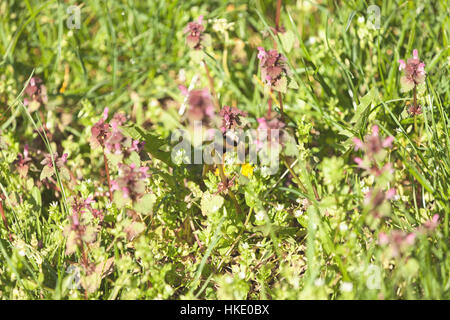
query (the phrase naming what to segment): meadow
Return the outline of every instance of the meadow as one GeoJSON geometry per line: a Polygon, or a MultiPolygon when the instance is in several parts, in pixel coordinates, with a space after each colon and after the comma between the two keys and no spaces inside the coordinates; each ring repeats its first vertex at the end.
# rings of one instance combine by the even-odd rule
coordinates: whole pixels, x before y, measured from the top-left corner
{"type": "Polygon", "coordinates": [[[1,0],[0,13],[0,299],[277,299],[450,299],[449,217],[450,209],[449,7],[447,1],[281,0],[171,0],[113,1],[1,0]]]}

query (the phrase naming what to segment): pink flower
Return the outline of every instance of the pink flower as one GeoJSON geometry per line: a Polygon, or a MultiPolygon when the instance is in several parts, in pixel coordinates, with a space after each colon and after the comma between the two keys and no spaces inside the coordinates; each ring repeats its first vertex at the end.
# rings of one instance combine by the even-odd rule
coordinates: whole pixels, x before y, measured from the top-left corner
{"type": "Polygon", "coordinates": [[[22,178],[26,177],[29,169],[29,163],[32,159],[28,156],[29,154],[29,149],[27,143],[24,147],[23,155],[22,153],[18,153],[18,157],[15,162],[17,170],[22,178]]]}
{"type": "Polygon", "coordinates": [[[379,128],[377,125],[373,125],[372,130],[372,134],[365,137],[365,144],[359,138],[353,138],[353,142],[355,145],[355,151],[360,149],[366,152],[367,155],[371,157],[377,154],[382,150],[386,148],[390,148],[394,139],[392,136],[390,136],[382,140],[379,136],[379,128]]]}
{"type": "Polygon", "coordinates": [[[105,146],[105,142],[111,135],[111,126],[107,123],[105,122],[108,117],[108,113],[109,109],[105,108],[103,113],[103,117],[96,123],[94,125],[91,129],[91,134],[90,143],[92,148],[96,148],[101,146],[103,149],[105,146]]]}
{"type": "MultiPolygon", "coordinates": [[[[60,157],[58,157],[58,153],[54,152],[53,157],[55,161],[56,166],[59,168],[63,167],[67,161],[68,155],[69,154],[65,153],[60,157]]],[[[48,168],[53,168],[52,156],[50,154],[46,154],[44,160],[41,161],[41,164],[50,167],[48,168]]]]}
{"type": "Polygon", "coordinates": [[[257,56],[260,61],[261,76],[274,90],[284,92],[286,89],[287,81],[286,76],[288,72],[286,65],[286,58],[275,50],[264,51],[266,50],[262,47],[258,47],[258,51],[259,51],[257,56]]]}
{"type": "Polygon", "coordinates": [[[404,254],[409,247],[413,245],[415,241],[416,235],[415,233],[408,233],[398,230],[393,230],[388,236],[384,232],[380,232],[378,238],[378,243],[381,245],[389,245],[390,250],[393,257],[398,257],[402,254],[404,254]]]}
{"type": "Polygon", "coordinates": [[[27,98],[24,99],[24,105],[27,106],[31,104],[35,104],[35,107],[32,109],[37,109],[40,105],[48,103],[47,90],[42,80],[38,77],[32,77],[29,82],[24,92],[27,97],[27,98]]]}
{"type": "Polygon", "coordinates": [[[201,41],[202,43],[203,36],[203,32],[205,29],[203,25],[202,26],[203,20],[203,16],[200,16],[197,22],[190,22],[187,26],[184,31],[185,34],[187,34],[186,41],[188,46],[192,49],[198,50],[202,48],[201,41]]]}
{"type": "Polygon", "coordinates": [[[192,120],[205,120],[210,119],[214,117],[214,107],[211,95],[208,89],[202,89],[198,90],[193,90],[187,93],[188,95],[189,110],[188,111],[189,118],[192,120]]]}
{"type": "Polygon", "coordinates": [[[77,219],[81,214],[85,214],[86,210],[92,211],[93,210],[91,204],[95,203],[92,196],[90,196],[84,200],[80,199],[81,198],[73,197],[72,200],[72,211],[77,214],[77,219]]]}
{"type": "Polygon", "coordinates": [[[439,224],[439,215],[437,214],[435,214],[432,218],[431,220],[425,222],[423,225],[427,230],[432,231],[437,228],[437,227],[439,224]]]}
{"type": "Polygon", "coordinates": [[[112,191],[121,191],[124,198],[129,198],[133,201],[138,200],[145,192],[145,187],[144,180],[149,177],[148,171],[148,167],[137,168],[135,164],[125,165],[127,164],[119,164],[119,177],[111,182],[112,186],[112,191]]]}
{"type": "Polygon", "coordinates": [[[246,117],[247,113],[238,109],[234,107],[224,106],[220,112],[220,116],[222,116],[222,122],[221,131],[224,133],[228,130],[234,129],[236,127],[240,125],[241,125],[240,117],[245,115],[246,117]]]}
{"type": "Polygon", "coordinates": [[[417,104],[416,106],[413,104],[411,104],[408,108],[407,110],[409,114],[414,116],[422,114],[422,108],[421,106],[417,104]]]}
{"type": "Polygon", "coordinates": [[[400,78],[401,88],[402,92],[406,92],[409,91],[418,85],[424,83],[426,74],[425,69],[425,64],[419,58],[417,49],[413,49],[413,58],[408,59],[406,64],[404,60],[399,60],[399,70],[404,71],[404,75],[400,78]]]}
{"type": "Polygon", "coordinates": [[[276,118],[269,120],[265,118],[257,118],[258,125],[258,136],[255,141],[258,150],[264,146],[264,142],[267,137],[268,144],[276,143],[280,143],[281,139],[283,136],[283,129],[286,124],[276,118]],[[278,131],[278,135],[277,132],[275,132],[278,131]]]}

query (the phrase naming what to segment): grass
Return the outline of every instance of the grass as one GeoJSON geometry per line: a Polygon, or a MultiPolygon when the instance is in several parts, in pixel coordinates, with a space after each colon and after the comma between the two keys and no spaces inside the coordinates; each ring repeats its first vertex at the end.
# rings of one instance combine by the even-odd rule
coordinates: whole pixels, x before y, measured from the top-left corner
{"type": "MultiPolygon", "coordinates": [[[[66,11],[75,1],[3,1],[0,5],[0,178],[1,202],[7,224],[0,224],[0,299],[446,299],[450,298],[449,215],[450,182],[448,5],[446,1],[377,1],[381,13],[379,29],[371,28],[367,1],[281,1],[280,24],[286,32],[275,32],[277,1],[95,1],[83,1],[79,29],[69,29],[66,23],[73,11],[66,11]],[[178,128],[193,132],[189,102],[178,86],[209,90],[221,106],[235,106],[249,114],[242,119],[245,128],[255,128],[272,104],[272,116],[283,121],[294,142],[284,145],[276,175],[264,175],[264,165],[255,164],[251,175],[243,175],[239,164],[215,166],[176,163],[169,157],[175,144],[170,135],[178,128]],[[91,129],[101,118],[104,108],[109,107],[109,119],[119,111],[129,116],[122,129],[125,135],[145,142],[144,150],[122,158],[107,153],[107,170],[113,181],[120,177],[118,162],[148,168],[149,178],[142,179],[144,191],[136,200],[126,204],[119,193],[110,196],[103,151],[90,145],[91,129]],[[259,46],[277,50],[286,57],[290,85],[284,94],[269,89],[262,76],[257,55],[259,46]],[[381,138],[393,136],[392,148],[385,148],[376,161],[381,166],[391,163],[394,172],[376,175],[358,167],[353,158],[370,156],[362,150],[355,150],[354,137],[366,141],[376,124],[381,138]],[[412,117],[407,110],[414,93],[402,92],[398,59],[408,60],[416,47],[425,66],[426,79],[416,93],[423,112],[412,117]],[[212,43],[199,53],[186,46],[184,30],[189,22],[196,20],[202,14],[212,43]],[[48,91],[48,102],[34,110],[25,104],[27,86],[33,77],[41,77],[48,91]],[[79,216],[83,230],[74,228],[74,200],[87,200],[91,195],[96,202],[79,216]],[[30,150],[29,171],[20,177],[18,159],[27,143],[30,150]],[[53,178],[40,180],[45,153],[52,154],[53,178]],[[374,206],[370,193],[396,191],[396,196],[374,206]],[[73,274],[66,273],[71,265],[80,271],[81,282],[73,286],[73,274]],[[59,167],[53,152],[69,154],[67,163],[59,167]],[[228,192],[218,192],[220,185],[236,177],[228,192]],[[439,220],[434,228],[426,227],[436,214],[439,220]],[[228,29],[216,19],[224,19],[233,25],[228,29]],[[401,238],[414,233],[413,243],[401,238]],[[383,245],[383,234],[392,237],[383,245]],[[65,180],[66,169],[74,176],[65,180]]],[[[218,118],[211,127],[221,126],[218,118]]]]}

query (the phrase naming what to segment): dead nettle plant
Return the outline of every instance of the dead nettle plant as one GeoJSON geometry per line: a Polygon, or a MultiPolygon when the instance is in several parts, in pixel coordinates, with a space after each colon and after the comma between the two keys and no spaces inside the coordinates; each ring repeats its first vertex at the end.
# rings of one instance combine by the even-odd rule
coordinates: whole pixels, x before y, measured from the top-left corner
{"type": "Polygon", "coordinates": [[[115,163],[120,163],[130,157],[133,152],[139,153],[143,149],[144,143],[124,135],[120,128],[127,120],[126,116],[122,113],[116,113],[111,120],[107,123],[109,109],[105,107],[102,118],[98,122],[94,124],[91,130],[90,144],[92,149],[101,148],[102,150],[103,158],[108,187],[108,196],[111,203],[113,202],[113,183],[111,177],[108,161],[108,155],[113,158],[115,163]]]}
{"type": "MultiPolygon", "coordinates": [[[[247,116],[247,113],[235,107],[225,106],[221,107],[214,85],[214,80],[204,59],[202,57],[201,62],[204,66],[209,85],[210,93],[205,90],[206,89],[188,92],[184,87],[179,88],[189,97],[189,113],[201,120],[214,117],[214,111],[211,104],[215,105],[216,112],[218,112],[222,122],[220,129],[223,135],[223,144],[215,147],[221,149],[220,152],[215,152],[215,155],[222,154],[222,158],[218,165],[219,173],[221,181],[218,186],[217,193],[227,193],[230,197],[234,204],[235,208],[238,213],[243,213],[236,196],[232,190],[234,183],[235,177],[227,177],[224,170],[224,155],[223,150],[227,140],[227,133],[241,126],[241,117],[247,116]]],[[[186,44],[197,54],[204,55],[201,51],[206,46],[210,46],[211,38],[205,31],[203,24],[203,16],[200,16],[198,20],[189,23],[185,30],[186,35],[186,44]]]]}
{"type": "MultiPolygon", "coordinates": [[[[282,135],[284,131],[286,137],[293,137],[293,135],[287,134],[288,130],[285,113],[284,114],[283,94],[287,94],[287,89],[291,87],[293,88],[297,87],[291,71],[289,70],[287,58],[277,50],[277,42],[275,37],[285,32],[285,28],[280,23],[282,0],[277,0],[275,19],[275,27],[270,27],[270,32],[265,32],[272,36],[273,49],[266,49],[263,47],[258,47],[258,57],[263,88],[268,87],[268,108],[266,116],[258,119],[259,129],[274,130],[278,130],[282,135]],[[273,102],[279,105],[280,115],[280,120],[272,115],[272,106],[273,102]],[[274,92],[277,92],[278,99],[275,97],[274,92]]],[[[282,160],[299,187],[305,194],[310,194],[308,189],[293,169],[295,160],[289,158],[286,146],[286,141],[280,140],[282,148],[286,154],[281,154],[282,160]]],[[[310,189],[313,195],[310,197],[320,201],[320,198],[317,188],[313,183],[309,183],[310,189]]],[[[311,175],[311,170],[307,164],[301,164],[302,170],[306,171],[308,176],[311,175]]]]}
{"type": "Polygon", "coordinates": [[[399,70],[404,72],[400,79],[401,92],[406,92],[413,91],[413,99],[412,104],[410,103],[407,109],[408,113],[414,117],[414,126],[417,131],[417,122],[416,117],[422,113],[422,106],[418,102],[418,91],[419,87],[425,83],[426,76],[425,67],[425,63],[419,59],[418,50],[414,48],[413,53],[413,57],[408,59],[406,62],[400,58],[399,62],[399,70]]]}
{"type": "Polygon", "coordinates": [[[140,153],[144,147],[144,142],[132,138],[125,134],[121,127],[125,125],[127,121],[127,117],[122,113],[116,113],[109,122],[107,122],[109,109],[105,107],[102,118],[92,126],[90,142],[92,148],[101,148],[103,156],[104,164],[108,185],[108,197],[111,203],[115,203],[118,208],[122,209],[128,206],[133,208],[131,215],[135,216],[134,212],[143,213],[147,213],[151,210],[153,202],[155,201],[155,195],[146,192],[147,179],[149,178],[148,167],[141,166],[140,153]],[[112,178],[109,162],[118,169],[117,178],[112,178]]]}
{"type": "Polygon", "coordinates": [[[361,150],[363,154],[362,158],[358,157],[353,158],[359,168],[363,170],[362,177],[372,177],[374,182],[365,193],[363,204],[364,210],[369,213],[366,218],[366,223],[374,229],[376,229],[380,223],[381,218],[389,216],[390,210],[390,205],[389,200],[393,199],[396,193],[395,188],[388,188],[393,181],[393,167],[391,163],[387,161],[390,147],[391,149],[394,138],[392,136],[382,139],[379,133],[379,126],[373,125],[371,134],[366,136],[361,140],[355,137],[353,141],[356,151],[361,150]]]}

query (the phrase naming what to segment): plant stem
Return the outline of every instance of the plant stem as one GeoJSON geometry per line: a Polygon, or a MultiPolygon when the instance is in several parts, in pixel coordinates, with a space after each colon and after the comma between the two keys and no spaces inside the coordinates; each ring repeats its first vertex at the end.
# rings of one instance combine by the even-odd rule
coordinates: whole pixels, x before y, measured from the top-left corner
{"type": "MultiPolygon", "coordinates": [[[[236,197],[231,189],[232,188],[228,188],[228,193],[233,202],[238,214],[242,214],[242,211],[240,207],[236,197]]],[[[219,174],[221,178],[222,183],[227,186],[228,180],[224,172],[224,166],[223,164],[219,164],[218,166],[219,170],[219,174]]]]}
{"type": "Polygon", "coordinates": [[[110,176],[108,163],[104,147],[103,149],[103,154],[105,169],[106,174],[107,178],[108,185],[109,191],[109,197],[111,204],[113,201],[112,189],[110,176]]]}
{"type": "Polygon", "coordinates": [[[284,123],[284,109],[283,105],[282,96],[281,92],[278,92],[279,103],[281,115],[281,119],[284,123]]]}
{"type": "Polygon", "coordinates": [[[295,173],[291,167],[288,163],[285,157],[283,155],[283,160],[285,164],[289,171],[296,181],[298,186],[302,189],[305,194],[308,194],[308,192],[306,188],[299,178],[295,173]]]}
{"type": "MultiPolygon", "coordinates": [[[[270,119],[272,110],[272,99],[269,95],[268,103],[269,107],[268,106],[267,118],[270,119]]],[[[272,93],[272,88],[270,88],[270,92],[272,93]]]]}
{"type": "MultiPolygon", "coordinates": [[[[417,110],[418,106],[417,105],[417,92],[416,85],[414,85],[413,92],[413,104],[414,110],[417,110]]],[[[414,130],[417,134],[417,125],[416,112],[414,112],[414,130]]]]}
{"type": "Polygon", "coordinates": [[[7,231],[9,235],[9,239],[11,242],[13,241],[11,233],[9,229],[8,223],[4,212],[3,205],[3,199],[0,198],[0,213],[4,224],[7,231]]]}
{"type": "Polygon", "coordinates": [[[276,15],[275,24],[276,22],[276,31],[278,32],[280,29],[280,24],[279,26],[280,21],[281,7],[282,0],[278,0],[277,2],[276,15]]]}
{"type": "Polygon", "coordinates": [[[205,61],[203,60],[202,62],[204,66],[209,83],[210,90],[213,97],[213,100],[215,105],[218,112],[220,112],[221,108],[220,105],[216,92],[214,88],[214,82],[213,78],[212,78],[208,67],[205,61]]]}
{"type": "Polygon", "coordinates": [[[194,224],[192,218],[189,218],[190,226],[193,233],[195,239],[200,249],[203,249],[203,245],[202,244],[196,233],[195,225],[194,224]]]}

